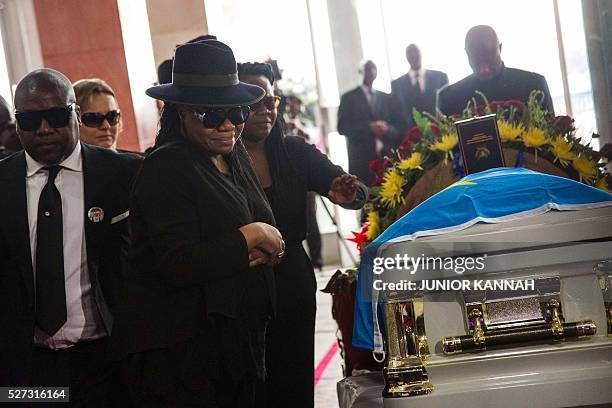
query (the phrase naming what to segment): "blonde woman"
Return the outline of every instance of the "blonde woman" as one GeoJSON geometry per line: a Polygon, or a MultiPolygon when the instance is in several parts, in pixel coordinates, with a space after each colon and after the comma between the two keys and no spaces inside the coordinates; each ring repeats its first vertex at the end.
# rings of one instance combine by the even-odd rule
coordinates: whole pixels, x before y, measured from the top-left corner
{"type": "Polygon", "coordinates": [[[80,132],[80,140],[85,143],[115,150],[117,145],[118,137],[122,130],[121,113],[113,90],[104,80],[97,78],[81,79],[73,84],[76,96],[76,101],[81,109],[81,120],[82,124],[80,132]]]}

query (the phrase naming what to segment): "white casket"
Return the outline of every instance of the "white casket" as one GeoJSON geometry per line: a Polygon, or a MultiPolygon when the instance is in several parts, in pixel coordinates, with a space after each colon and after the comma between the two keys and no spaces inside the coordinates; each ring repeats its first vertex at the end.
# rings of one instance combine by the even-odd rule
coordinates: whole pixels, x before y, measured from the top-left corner
{"type": "MultiPolygon", "coordinates": [[[[414,292],[394,291],[387,286],[382,292],[385,308],[385,341],[388,358],[383,406],[389,408],[471,407],[551,407],[612,406],[612,212],[612,206],[589,210],[550,212],[500,224],[477,224],[461,231],[386,245],[378,255],[385,258],[401,256],[426,257],[486,256],[486,266],[481,270],[464,271],[460,277],[452,270],[419,270],[409,278],[418,286],[422,280],[534,281],[535,290],[498,292],[471,287],[467,290],[423,290],[414,292]],[[415,372],[406,376],[406,357],[417,360],[415,372]],[[393,357],[404,362],[397,365],[399,371],[390,374],[393,357]],[[415,392],[406,392],[406,378],[413,382],[415,392]],[[418,360],[423,361],[424,372],[419,371],[418,360]]],[[[384,282],[395,282],[407,271],[390,268],[375,278],[384,282]]]]}

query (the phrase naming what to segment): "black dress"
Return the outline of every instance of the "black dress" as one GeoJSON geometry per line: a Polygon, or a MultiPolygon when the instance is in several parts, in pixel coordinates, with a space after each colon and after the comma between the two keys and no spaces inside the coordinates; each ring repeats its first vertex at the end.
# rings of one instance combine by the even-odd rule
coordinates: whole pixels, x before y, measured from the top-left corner
{"type": "MultiPolygon", "coordinates": [[[[299,137],[287,136],[285,142],[287,157],[272,157],[273,151],[266,151],[273,176],[273,185],[265,190],[279,229],[286,244],[286,251],[282,262],[274,268],[277,295],[276,316],[269,326],[266,341],[267,348],[266,353],[267,378],[266,385],[266,407],[312,407],[314,403],[314,337],[316,306],[316,280],[311,263],[301,243],[306,238],[306,196],[308,191],[313,191],[326,196],[335,177],[345,174],[343,170],[329,161],[325,155],[299,137]],[[289,172],[288,183],[274,178],[278,171],[289,172]]],[[[358,191],[358,200],[344,207],[354,209],[359,208],[364,204],[367,194],[365,186],[361,185],[358,191]]]]}
{"type": "Polygon", "coordinates": [[[208,159],[187,142],[176,142],[157,149],[147,156],[135,184],[131,208],[132,247],[126,288],[115,322],[112,344],[115,357],[123,360],[124,372],[136,406],[165,406],[247,407],[253,405],[256,385],[265,379],[265,330],[274,308],[274,285],[272,268],[265,266],[250,268],[246,240],[238,229],[244,225],[258,221],[274,225],[273,217],[243,149],[241,158],[232,164],[231,175],[222,175],[208,159]]]}

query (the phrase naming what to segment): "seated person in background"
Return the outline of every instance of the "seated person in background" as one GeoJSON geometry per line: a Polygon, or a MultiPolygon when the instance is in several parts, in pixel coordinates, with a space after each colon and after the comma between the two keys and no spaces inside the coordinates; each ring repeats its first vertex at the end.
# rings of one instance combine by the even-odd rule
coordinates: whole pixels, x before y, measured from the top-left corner
{"type": "Polygon", "coordinates": [[[446,115],[461,114],[470,100],[474,97],[478,105],[484,104],[482,97],[475,92],[480,91],[487,97],[488,101],[515,100],[526,102],[532,90],[539,90],[544,93],[543,106],[550,114],[554,114],[554,109],[546,80],[543,76],[536,73],[506,67],[501,58],[501,47],[496,33],[490,26],[481,25],[470,28],[465,39],[465,49],[473,73],[465,78],[440,90],[438,94],[437,107],[440,113],[446,115]]]}
{"type": "Polygon", "coordinates": [[[396,125],[398,117],[390,95],[373,89],[372,85],[377,75],[377,67],[373,61],[367,60],[359,70],[363,77],[363,81],[361,85],[342,95],[338,112],[338,132],[346,137],[349,163],[349,172],[355,175],[369,187],[374,181],[374,176],[369,167],[371,161],[386,154],[391,148],[396,148],[401,140],[401,135],[396,125]]]}
{"type": "Polygon", "coordinates": [[[85,143],[111,149],[116,150],[117,141],[122,128],[121,115],[114,91],[106,82],[101,79],[95,78],[90,79],[81,79],[73,84],[75,92],[77,104],[81,110],[81,125],[80,139],[85,143]]]}
{"type": "Polygon", "coordinates": [[[22,146],[16,131],[16,127],[11,114],[11,108],[5,99],[0,95],[0,159],[8,156],[17,151],[22,150],[22,146]]]}

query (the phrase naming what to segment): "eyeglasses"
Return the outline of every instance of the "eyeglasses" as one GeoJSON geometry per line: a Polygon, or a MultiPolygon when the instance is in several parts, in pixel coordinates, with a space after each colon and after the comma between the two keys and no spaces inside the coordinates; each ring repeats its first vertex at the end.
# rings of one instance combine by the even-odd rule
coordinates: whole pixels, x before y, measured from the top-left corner
{"type": "Polygon", "coordinates": [[[250,110],[249,106],[240,106],[228,109],[218,108],[206,108],[201,112],[190,110],[201,122],[204,128],[215,129],[222,125],[227,118],[233,125],[237,126],[245,123],[249,116],[250,110]]]}
{"type": "Polygon", "coordinates": [[[44,118],[51,128],[61,128],[67,126],[70,120],[72,112],[75,107],[75,103],[72,103],[65,107],[53,108],[46,110],[35,111],[17,112],[15,114],[16,121],[20,128],[25,131],[35,131],[39,129],[44,118]]]}
{"type": "Polygon", "coordinates": [[[281,100],[282,99],[278,96],[265,96],[264,98],[255,104],[251,105],[251,110],[255,111],[259,109],[262,105],[266,107],[268,110],[272,110],[276,109],[280,106],[281,100]]]}
{"type": "Polygon", "coordinates": [[[120,110],[112,110],[105,114],[94,112],[86,112],[81,115],[81,119],[84,125],[88,127],[94,128],[98,128],[103,124],[104,120],[108,121],[109,125],[114,126],[119,122],[120,116],[120,110]]]}

